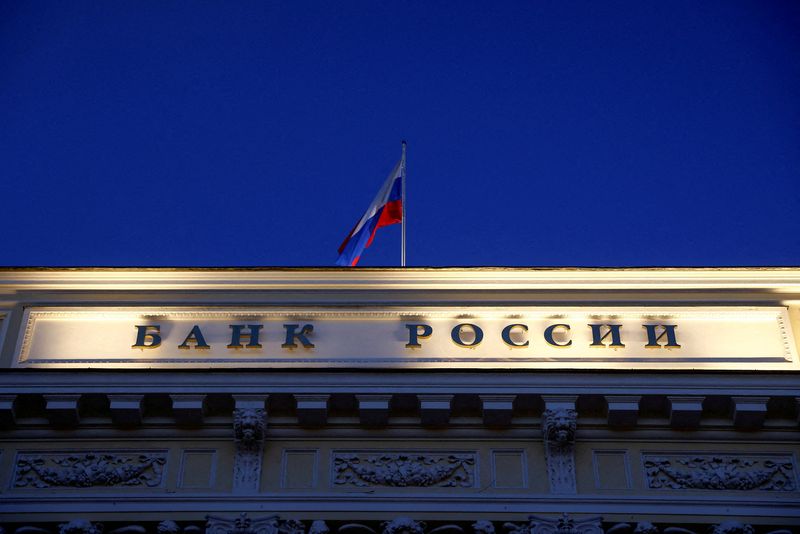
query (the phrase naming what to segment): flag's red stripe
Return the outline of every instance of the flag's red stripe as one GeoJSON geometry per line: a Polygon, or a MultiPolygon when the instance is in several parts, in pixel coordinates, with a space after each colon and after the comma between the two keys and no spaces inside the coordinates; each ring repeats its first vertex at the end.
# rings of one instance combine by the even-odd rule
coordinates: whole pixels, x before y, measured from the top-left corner
{"type": "Polygon", "coordinates": [[[387,203],[381,210],[377,223],[373,229],[369,239],[365,246],[365,248],[370,246],[374,238],[377,229],[386,226],[402,222],[402,200],[397,200],[387,203]]]}

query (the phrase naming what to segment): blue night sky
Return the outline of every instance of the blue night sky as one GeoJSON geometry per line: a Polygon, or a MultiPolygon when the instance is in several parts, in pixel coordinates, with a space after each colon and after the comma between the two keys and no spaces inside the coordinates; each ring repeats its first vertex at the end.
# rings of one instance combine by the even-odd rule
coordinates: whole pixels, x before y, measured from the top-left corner
{"type": "MultiPolygon", "coordinates": [[[[663,2],[374,2],[0,2],[0,265],[173,266],[333,266],[340,243],[367,206],[400,155],[400,140],[408,140],[408,261],[411,266],[489,265],[554,266],[798,265],[800,255],[800,2],[690,0],[663,2]]],[[[359,265],[399,265],[400,226],[381,229],[359,265]]]]}

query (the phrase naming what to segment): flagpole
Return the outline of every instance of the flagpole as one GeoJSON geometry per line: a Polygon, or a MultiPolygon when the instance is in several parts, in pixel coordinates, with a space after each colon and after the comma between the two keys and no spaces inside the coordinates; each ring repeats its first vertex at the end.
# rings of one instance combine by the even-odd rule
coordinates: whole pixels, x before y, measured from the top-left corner
{"type": "Polygon", "coordinates": [[[406,155],[407,143],[403,139],[402,144],[401,170],[402,192],[402,198],[401,203],[402,207],[401,236],[402,234],[401,243],[401,267],[406,267],[406,155]]]}

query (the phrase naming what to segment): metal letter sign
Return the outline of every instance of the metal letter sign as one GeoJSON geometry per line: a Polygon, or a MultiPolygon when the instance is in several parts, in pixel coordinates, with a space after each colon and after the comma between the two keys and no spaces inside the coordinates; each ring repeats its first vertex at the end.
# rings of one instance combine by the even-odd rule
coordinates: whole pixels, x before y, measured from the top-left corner
{"type": "Polygon", "coordinates": [[[578,307],[550,308],[413,308],[349,309],[316,307],[300,310],[265,309],[133,308],[27,308],[24,315],[25,329],[17,345],[14,367],[63,368],[303,368],[338,367],[342,368],[651,369],[763,370],[800,369],[785,307],[600,308],[578,307]]]}

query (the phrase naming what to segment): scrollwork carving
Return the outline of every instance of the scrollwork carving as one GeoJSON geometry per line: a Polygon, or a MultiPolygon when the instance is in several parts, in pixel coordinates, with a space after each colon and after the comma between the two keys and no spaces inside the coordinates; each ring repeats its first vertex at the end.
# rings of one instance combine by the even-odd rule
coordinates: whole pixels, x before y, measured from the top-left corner
{"type": "Polygon", "coordinates": [[[796,487],[791,457],[739,457],[716,455],[714,456],[675,456],[671,457],[645,456],[644,461],[648,487],[656,489],[747,490],[778,491],[794,491],[796,487]]]}
{"type": "Polygon", "coordinates": [[[63,454],[46,453],[38,454],[22,454],[18,457],[15,469],[15,487],[20,488],[30,487],[35,488],[61,487],[82,488],[98,486],[137,486],[156,487],[161,485],[162,481],[163,468],[166,462],[166,453],[123,454],[109,451],[98,452],[63,454]]]}
{"type": "Polygon", "coordinates": [[[385,452],[373,454],[362,454],[354,453],[334,455],[334,485],[351,485],[361,487],[373,485],[395,487],[473,487],[475,479],[474,475],[475,453],[465,454],[408,453],[385,452]]]}

